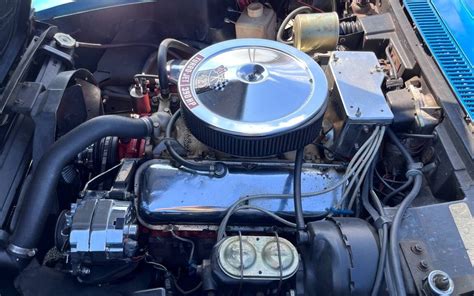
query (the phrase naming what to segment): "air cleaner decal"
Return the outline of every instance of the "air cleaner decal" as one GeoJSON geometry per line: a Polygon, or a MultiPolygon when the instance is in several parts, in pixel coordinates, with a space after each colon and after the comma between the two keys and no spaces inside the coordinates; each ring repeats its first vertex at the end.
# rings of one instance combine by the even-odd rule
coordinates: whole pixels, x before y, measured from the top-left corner
{"type": "Polygon", "coordinates": [[[189,109],[196,107],[199,105],[196,99],[193,94],[191,87],[191,79],[193,72],[197,66],[204,58],[203,56],[198,54],[193,57],[185,66],[180,76],[179,85],[180,94],[183,101],[189,109]]]}

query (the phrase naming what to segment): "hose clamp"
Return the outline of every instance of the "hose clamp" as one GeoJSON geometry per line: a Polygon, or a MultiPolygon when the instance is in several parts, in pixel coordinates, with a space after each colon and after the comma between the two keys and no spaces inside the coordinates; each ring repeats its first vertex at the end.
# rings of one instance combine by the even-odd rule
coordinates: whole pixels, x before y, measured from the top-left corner
{"type": "Polygon", "coordinates": [[[422,175],[423,173],[422,174],[423,163],[419,162],[414,163],[408,164],[408,169],[406,173],[406,177],[413,177],[418,175],[422,175]]]}
{"type": "Polygon", "coordinates": [[[140,120],[143,120],[145,122],[147,130],[147,135],[152,136],[153,134],[154,127],[153,126],[153,122],[151,118],[147,117],[140,117],[140,120]]]}
{"type": "Polygon", "coordinates": [[[13,244],[9,244],[7,249],[8,249],[9,252],[20,257],[33,257],[36,255],[37,249],[33,248],[32,249],[26,248],[21,247],[13,244]]]}
{"type": "Polygon", "coordinates": [[[385,224],[389,225],[393,222],[387,217],[383,216],[379,216],[374,222],[376,229],[381,229],[385,224]]]}

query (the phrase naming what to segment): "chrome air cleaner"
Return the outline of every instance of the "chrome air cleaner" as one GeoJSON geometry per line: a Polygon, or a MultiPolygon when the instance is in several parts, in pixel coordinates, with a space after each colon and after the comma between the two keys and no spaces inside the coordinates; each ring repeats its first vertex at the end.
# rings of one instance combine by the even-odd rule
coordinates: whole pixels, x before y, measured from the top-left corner
{"type": "Polygon", "coordinates": [[[319,65],[306,54],[290,46],[273,41],[260,39],[237,39],[219,43],[206,48],[198,53],[189,60],[180,74],[178,85],[182,101],[182,113],[189,129],[202,142],[217,150],[233,155],[248,157],[259,157],[277,154],[298,149],[312,142],[320,133],[323,114],[326,108],[328,85],[325,75],[319,65]]]}

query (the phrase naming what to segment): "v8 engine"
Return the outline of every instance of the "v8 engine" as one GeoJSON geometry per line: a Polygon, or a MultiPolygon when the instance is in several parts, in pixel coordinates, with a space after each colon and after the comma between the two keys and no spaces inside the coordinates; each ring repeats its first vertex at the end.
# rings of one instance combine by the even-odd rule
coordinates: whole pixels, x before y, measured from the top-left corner
{"type": "Polygon", "coordinates": [[[11,230],[0,233],[0,266],[19,274],[14,285],[23,294],[34,294],[34,282],[45,282],[45,295],[61,289],[70,295],[423,295],[451,295],[456,281],[442,263],[431,262],[416,225],[427,216],[405,215],[415,197],[415,207],[438,204],[443,191],[455,191],[455,176],[448,177],[440,155],[450,156],[442,147],[449,141],[438,139],[444,112],[419,69],[410,64],[410,57],[395,31],[389,9],[377,1],[229,1],[200,0],[192,4],[183,0],[197,15],[183,9],[183,20],[175,10],[172,21],[160,7],[168,7],[170,12],[178,6],[154,2],[123,6],[150,9],[130,11],[120,7],[109,8],[119,14],[103,17],[104,35],[93,35],[89,41],[99,40],[116,29],[113,41],[85,42],[89,35],[69,30],[87,19],[74,15],[56,19],[57,26],[31,44],[42,52],[41,60],[30,67],[39,71],[36,80],[14,87],[6,110],[32,117],[35,127],[30,164],[17,203],[6,220],[11,230]],[[121,21],[136,13],[142,17],[125,24],[121,21]]]}
{"type": "MultiPolygon", "coordinates": [[[[326,72],[313,58],[288,45],[261,39],[237,39],[218,43],[199,51],[184,62],[178,62],[177,94],[161,95],[157,112],[141,116],[153,130],[151,140],[152,155],[168,154],[170,159],[158,157],[147,161],[126,158],[103,174],[118,171],[109,191],[91,190],[87,184],[82,196],[65,215],[58,230],[58,247],[69,253],[73,273],[83,281],[95,281],[103,276],[103,264],[118,264],[123,268],[135,265],[135,261],[160,259],[157,269],[181,263],[189,270],[195,269],[202,279],[202,290],[210,292],[229,286],[249,285],[249,291],[258,292],[262,289],[293,290],[292,284],[299,273],[302,278],[301,293],[325,287],[346,292],[368,293],[374,282],[379,250],[374,228],[362,220],[340,217],[317,221],[352,208],[354,201],[343,184],[348,179],[359,182],[350,172],[362,173],[373,158],[387,124],[391,122],[393,116],[381,90],[383,75],[376,71],[380,66],[374,54],[369,52],[354,53],[360,60],[354,63],[349,52],[332,52],[326,72]],[[317,143],[322,143],[324,121],[335,126],[331,145],[341,150],[352,159],[348,167],[342,163],[308,162],[302,160],[321,158],[317,143]],[[339,119],[341,110],[335,104],[355,104],[363,117],[350,120],[352,109],[339,119]],[[352,76],[365,80],[373,93],[359,97],[352,76]],[[190,254],[178,260],[168,258],[162,254],[172,254],[176,241],[184,243],[181,252],[190,254]],[[353,275],[332,279],[326,274],[343,273],[347,270],[366,270],[363,279],[353,275]],[[190,159],[182,152],[199,146],[202,160],[190,159]],[[180,97],[179,109],[172,111],[172,95],[180,97]],[[345,259],[338,263],[330,258],[334,252],[345,259]],[[364,105],[368,103],[377,108],[376,112],[364,105]],[[318,246],[321,241],[331,241],[328,245],[318,246]],[[294,227],[298,230],[295,238],[291,234],[294,227]],[[139,244],[146,239],[147,245],[139,244]]],[[[145,100],[146,93],[136,100],[145,100]]],[[[181,45],[179,41],[169,41],[181,45]]]]}

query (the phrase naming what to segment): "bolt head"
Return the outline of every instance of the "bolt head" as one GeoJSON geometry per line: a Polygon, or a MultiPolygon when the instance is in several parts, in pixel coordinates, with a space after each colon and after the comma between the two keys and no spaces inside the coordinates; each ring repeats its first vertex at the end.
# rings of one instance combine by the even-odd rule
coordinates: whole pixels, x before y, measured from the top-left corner
{"type": "Polygon", "coordinates": [[[422,271],[427,271],[429,267],[428,263],[424,260],[421,260],[418,265],[418,268],[422,271]]]}
{"type": "Polygon", "coordinates": [[[411,251],[416,254],[421,254],[423,251],[423,247],[421,245],[417,244],[416,244],[411,247],[411,251]]]}

